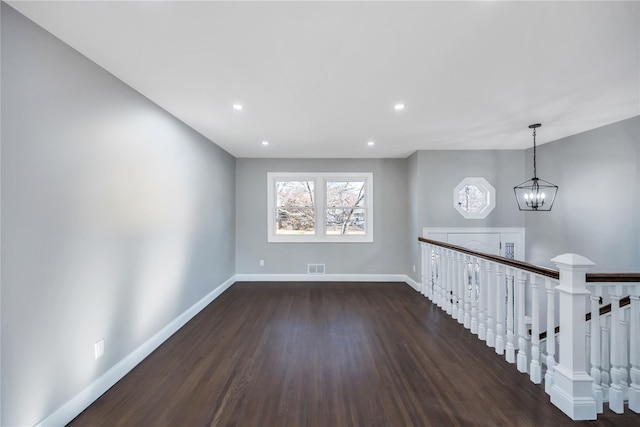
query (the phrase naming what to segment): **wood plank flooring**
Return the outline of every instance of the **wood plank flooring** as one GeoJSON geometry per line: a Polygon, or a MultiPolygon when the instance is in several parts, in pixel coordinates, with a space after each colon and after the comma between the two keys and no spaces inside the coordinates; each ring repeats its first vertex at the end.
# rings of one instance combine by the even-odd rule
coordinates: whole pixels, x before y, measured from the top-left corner
{"type": "Polygon", "coordinates": [[[404,283],[311,283],[237,282],[68,425],[73,426],[275,426],[333,427],[348,426],[640,426],[640,416],[636,414],[616,415],[609,411],[596,422],[573,422],[550,403],[541,386],[537,386],[460,325],[404,283]]]}

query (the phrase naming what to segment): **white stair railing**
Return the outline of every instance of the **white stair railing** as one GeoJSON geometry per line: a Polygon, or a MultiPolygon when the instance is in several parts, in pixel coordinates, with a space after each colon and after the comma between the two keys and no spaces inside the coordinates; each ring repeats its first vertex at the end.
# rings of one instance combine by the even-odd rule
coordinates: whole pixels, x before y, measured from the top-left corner
{"type": "Polygon", "coordinates": [[[637,279],[636,275],[595,274],[587,276],[587,286],[590,292],[591,313],[589,335],[590,374],[593,379],[592,392],[599,413],[604,412],[603,403],[608,401],[609,407],[613,412],[624,413],[624,403],[628,402],[629,410],[640,414],[640,284],[632,281],[637,279]],[[610,312],[600,315],[600,299],[608,296],[611,302],[610,312]]]}
{"type": "Polygon", "coordinates": [[[480,253],[442,242],[419,238],[422,251],[422,274],[421,293],[493,349],[509,363],[515,363],[518,371],[529,375],[531,381],[536,384],[544,383],[545,390],[551,397],[551,401],[574,420],[596,419],[598,413],[602,413],[606,402],[612,411],[622,413],[627,402],[630,411],[640,412],[640,274],[586,274],[593,262],[574,254],[565,254],[553,259],[559,270],[553,270],[497,256],[480,253]],[[611,299],[612,313],[600,315],[602,297],[611,299]],[[624,295],[629,295],[630,303],[619,307],[624,295]],[[587,310],[594,314],[590,321],[585,319],[587,310]]]}

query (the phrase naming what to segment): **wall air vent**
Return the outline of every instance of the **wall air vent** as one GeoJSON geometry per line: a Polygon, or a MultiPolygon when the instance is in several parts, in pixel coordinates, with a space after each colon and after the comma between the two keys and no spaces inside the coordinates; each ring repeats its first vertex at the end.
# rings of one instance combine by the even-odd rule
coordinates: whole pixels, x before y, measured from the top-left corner
{"type": "Polygon", "coordinates": [[[325,264],[308,264],[307,267],[307,274],[325,274],[325,264]]]}

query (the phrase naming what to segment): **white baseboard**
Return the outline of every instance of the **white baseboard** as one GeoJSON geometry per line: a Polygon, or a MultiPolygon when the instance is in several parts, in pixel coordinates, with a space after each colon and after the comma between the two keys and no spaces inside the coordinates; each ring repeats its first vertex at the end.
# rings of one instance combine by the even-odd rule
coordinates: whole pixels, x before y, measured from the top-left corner
{"type": "Polygon", "coordinates": [[[162,329],[97,379],[81,392],[66,403],[53,413],[38,423],[36,427],[65,426],[110,388],[190,320],[236,281],[236,276],[232,276],[168,324],[162,329]]]}
{"type": "Polygon", "coordinates": [[[413,289],[419,292],[420,292],[420,284],[421,283],[417,282],[410,277],[405,275],[405,279],[404,281],[410,285],[413,289]]]}
{"type": "Polygon", "coordinates": [[[303,282],[307,281],[314,282],[327,281],[336,282],[340,281],[351,282],[405,282],[414,287],[415,282],[406,275],[402,274],[236,274],[235,281],[249,281],[253,282],[268,281],[299,282],[303,282]]]}

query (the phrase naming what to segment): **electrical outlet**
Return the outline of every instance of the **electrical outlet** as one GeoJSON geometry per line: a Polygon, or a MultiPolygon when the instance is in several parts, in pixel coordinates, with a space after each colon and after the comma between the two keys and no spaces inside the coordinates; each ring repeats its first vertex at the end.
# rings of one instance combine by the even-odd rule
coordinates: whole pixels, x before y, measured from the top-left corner
{"type": "Polygon", "coordinates": [[[413,265],[413,270],[414,274],[416,271],[416,267],[417,266],[413,265]]]}
{"type": "Polygon", "coordinates": [[[94,348],[95,359],[97,359],[104,355],[104,339],[101,339],[101,340],[95,343],[94,348]]]}
{"type": "Polygon", "coordinates": [[[264,267],[265,266],[265,262],[264,259],[260,259],[259,261],[259,265],[260,267],[264,267]]]}

